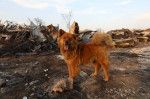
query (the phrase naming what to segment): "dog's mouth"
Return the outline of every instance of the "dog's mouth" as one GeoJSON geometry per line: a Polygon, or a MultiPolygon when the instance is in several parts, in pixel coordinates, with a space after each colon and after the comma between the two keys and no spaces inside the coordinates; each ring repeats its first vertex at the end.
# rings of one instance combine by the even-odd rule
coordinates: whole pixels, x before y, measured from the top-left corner
{"type": "Polygon", "coordinates": [[[64,50],[66,51],[70,49],[71,45],[69,41],[65,41],[64,44],[64,50]]]}
{"type": "Polygon", "coordinates": [[[69,45],[64,45],[64,50],[68,50],[69,49],[69,45]]]}

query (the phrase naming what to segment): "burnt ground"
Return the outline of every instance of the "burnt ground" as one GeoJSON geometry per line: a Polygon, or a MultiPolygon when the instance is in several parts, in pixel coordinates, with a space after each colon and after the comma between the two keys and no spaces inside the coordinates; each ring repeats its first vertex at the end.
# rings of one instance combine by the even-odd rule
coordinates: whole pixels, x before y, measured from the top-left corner
{"type": "Polygon", "coordinates": [[[150,43],[139,43],[133,48],[115,48],[111,50],[111,54],[110,58],[111,62],[109,69],[110,80],[107,82],[103,81],[104,75],[102,68],[97,77],[90,77],[90,74],[94,72],[93,66],[88,66],[82,67],[82,71],[81,75],[76,80],[74,84],[74,89],[70,91],[66,91],[62,93],[57,94],[53,94],[51,89],[56,82],[63,78],[68,78],[68,72],[66,64],[62,58],[60,54],[52,51],[46,52],[36,55],[32,55],[16,56],[18,55],[1,57],[0,60],[0,79],[6,80],[6,83],[2,84],[0,88],[0,98],[3,99],[59,99],[98,99],[129,99],[150,99],[150,47],[150,43]]]}

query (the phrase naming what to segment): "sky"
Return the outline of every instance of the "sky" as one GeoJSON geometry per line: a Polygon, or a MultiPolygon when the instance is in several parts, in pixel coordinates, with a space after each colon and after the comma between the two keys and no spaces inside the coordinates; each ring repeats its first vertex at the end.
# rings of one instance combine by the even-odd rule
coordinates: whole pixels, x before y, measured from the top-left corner
{"type": "Polygon", "coordinates": [[[106,32],[107,31],[115,29],[127,28],[132,29],[143,29],[150,28],[150,0],[0,0],[0,19],[2,19],[2,22],[6,20],[12,21],[16,22],[20,24],[26,23],[27,25],[29,22],[29,17],[32,21],[35,18],[39,18],[43,20],[46,26],[47,25],[51,24],[55,25],[58,25],[59,23],[59,27],[67,31],[66,24],[62,16],[62,14],[68,14],[69,11],[72,11],[71,25],[75,20],[79,24],[80,30],[88,29],[95,30],[100,29],[106,32]]]}

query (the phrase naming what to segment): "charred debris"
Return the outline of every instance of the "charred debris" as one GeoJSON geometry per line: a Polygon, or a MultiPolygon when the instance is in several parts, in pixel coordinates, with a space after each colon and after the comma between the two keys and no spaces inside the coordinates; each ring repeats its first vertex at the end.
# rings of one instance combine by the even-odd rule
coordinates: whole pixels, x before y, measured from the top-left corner
{"type": "MultiPolygon", "coordinates": [[[[42,24],[37,25],[32,21],[30,21],[30,25],[25,25],[27,24],[21,25],[10,21],[6,21],[3,23],[0,22],[0,56],[3,56],[13,54],[19,55],[30,54],[36,54],[41,52],[50,50],[57,51],[59,50],[59,48],[57,44],[57,40],[59,28],[59,24],[58,26],[53,26],[52,24],[47,26],[41,25],[42,24]]],[[[112,38],[116,47],[134,47],[137,42],[146,42],[150,41],[150,29],[144,30],[134,30],[124,29],[125,28],[118,30],[112,30],[107,32],[107,34],[111,35],[112,38]]],[[[79,30],[79,26],[77,22],[73,22],[69,30],[71,34],[72,33],[79,34],[79,40],[80,42],[84,42],[86,43],[91,41],[91,37],[93,36],[96,31],[88,30],[82,30],[84,31],[79,30]]]]}
{"type": "Polygon", "coordinates": [[[150,29],[144,30],[132,30],[121,28],[123,29],[117,30],[113,30],[106,32],[110,35],[111,35],[112,38],[114,42],[116,47],[134,47],[136,43],[141,42],[146,42],[150,41],[150,29]]]}
{"type": "Polygon", "coordinates": [[[53,50],[58,50],[57,42],[57,38],[59,27],[60,26],[53,26],[52,24],[47,26],[40,25],[38,26],[33,23],[33,21],[30,21],[30,25],[27,25],[25,24],[22,26],[10,21],[6,21],[2,24],[0,24],[0,56],[3,56],[11,54],[15,54],[28,53],[33,54],[38,53],[42,51],[53,50]]]}

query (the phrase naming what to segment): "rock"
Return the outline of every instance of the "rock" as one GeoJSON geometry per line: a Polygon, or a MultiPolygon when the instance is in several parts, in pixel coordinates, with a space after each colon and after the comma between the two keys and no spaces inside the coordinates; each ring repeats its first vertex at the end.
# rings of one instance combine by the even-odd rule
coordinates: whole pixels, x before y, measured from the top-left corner
{"type": "Polygon", "coordinates": [[[38,88],[35,86],[32,86],[34,87],[30,89],[33,91],[34,91],[38,88]]]}
{"type": "Polygon", "coordinates": [[[28,83],[26,83],[25,86],[28,86],[28,83]]]}
{"type": "Polygon", "coordinates": [[[57,82],[54,86],[52,90],[52,93],[53,91],[56,95],[58,92],[63,92],[65,90],[72,90],[73,88],[73,79],[71,78],[66,78],[68,79],[63,79],[57,82]]]}
{"type": "Polygon", "coordinates": [[[24,96],[23,99],[27,99],[27,96],[24,96]]]}
{"type": "Polygon", "coordinates": [[[120,96],[123,97],[125,95],[121,93],[120,96]]]}
{"type": "Polygon", "coordinates": [[[83,72],[82,70],[80,73],[80,76],[84,78],[87,77],[87,73],[83,72]]]}
{"type": "Polygon", "coordinates": [[[36,80],[29,83],[30,86],[40,81],[38,80],[36,80]]]}
{"type": "Polygon", "coordinates": [[[4,85],[6,85],[6,80],[2,79],[0,79],[0,87],[4,85]]]}
{"type": "Polygon", "coordinates": [[[34,96],[35,94],[36,93],[31,93],[30,96],[34,96]]]}
{"type": "Polygon", "coordinates": [[[115,44],[115,47],[130,47],[134,46],[135,42],[134,38],[129,38],[127,39],[118,39],[114,40],[115,44]]]}
{"type": "Polygon", "coordinates": [[[57,58],[61,60],[65,59],[64,58],[64,56],[60,55],[56,55],[57,58]]]}
{"type": "Polygon", "coordinates": [[[115,67],[114,69],[120,71],[125,71],[127,69],[123,68],[119,68],[115,67]]]}
{"type": "Polygon", "coordinates": [[[48,70],[49,69],[44,69],[44,72],[47,72],[48,70]]]}
{"type": "Polygon", "coordinates": [[[113,91],[113,89],[110,89],[110,91],[113,91]]]}
{"type": "Polygon", "coordinates": [[[38,62],[35,62],[35,66],[36,65],[40,62],[36,61],[38,62]]]}
{"type": "Polygon", "coordinates": [[[135,94],[135,91],[132,91],[133,94],[135,94]]]}

